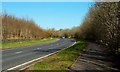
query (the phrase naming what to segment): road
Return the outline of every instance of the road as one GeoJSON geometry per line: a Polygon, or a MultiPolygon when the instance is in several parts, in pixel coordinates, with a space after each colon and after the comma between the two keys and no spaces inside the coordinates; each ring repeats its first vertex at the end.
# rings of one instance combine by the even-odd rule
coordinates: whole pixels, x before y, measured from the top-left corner
{"type": "Polygon", "coordinates": [[[55,42],[46,44],[33,46],[21,48],[19,48],[8,50],[2,51],[2,70],[6,70],[16,66],[24,63],[35,59],[41,57],[42,57],[49,54],[63,49],[73,44],[74,42],[75,44],[75,41],[70,39],[64,38],[66,39],[61,39],[55,42]]]}

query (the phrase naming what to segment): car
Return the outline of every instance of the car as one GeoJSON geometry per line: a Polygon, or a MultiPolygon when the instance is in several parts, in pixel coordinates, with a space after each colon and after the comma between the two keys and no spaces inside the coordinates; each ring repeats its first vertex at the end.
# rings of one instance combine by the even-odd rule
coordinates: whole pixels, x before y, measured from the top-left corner
{"type": "Polygon", "coordinates": [[[66,37],[62,36],[59,38],[63,39],[66,37]]]}

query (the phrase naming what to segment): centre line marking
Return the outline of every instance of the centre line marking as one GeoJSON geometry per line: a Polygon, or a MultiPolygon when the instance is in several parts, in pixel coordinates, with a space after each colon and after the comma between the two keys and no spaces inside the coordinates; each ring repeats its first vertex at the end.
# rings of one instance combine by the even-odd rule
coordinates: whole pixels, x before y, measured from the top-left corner
{"type": "Polygon", "coordinates": [[[19,52],[14,52],[17,54],[22,53],[22,51],[17,51],[19,52]]]}
{"type": "Polygon", "coordinates": [[[36,49],[40,49],[42,48],[38,48],[36,49]]]}

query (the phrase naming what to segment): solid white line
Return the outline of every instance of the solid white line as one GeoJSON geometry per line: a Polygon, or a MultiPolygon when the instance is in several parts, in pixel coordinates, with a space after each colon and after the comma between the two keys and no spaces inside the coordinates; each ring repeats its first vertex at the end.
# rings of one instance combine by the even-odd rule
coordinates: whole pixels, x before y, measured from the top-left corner
{"type": "MultiPolygon", "coordinates": [[[[44,58],[57,53],[59,52],[72,46],[77,43],[75,41],[74,44],[71,45],[66,48],[63,49],[49,54],[36,59],[34,59],[30,61],[24,63],[11,68],[7,69],[8,70],[12,70],[17,68],[28,64],[33,62],[44,58]]],[[[24,67],[24,69],[25,69],[25,68],[24,67]]]]}

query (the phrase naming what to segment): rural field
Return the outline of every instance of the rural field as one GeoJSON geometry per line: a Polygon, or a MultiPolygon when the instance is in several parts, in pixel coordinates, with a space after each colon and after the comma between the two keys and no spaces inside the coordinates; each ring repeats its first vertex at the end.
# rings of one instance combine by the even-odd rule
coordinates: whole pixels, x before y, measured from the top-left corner
{"type": "Polygon", "coordinates": [[[2,45],[2,50],[10,49],[22,47],[29,46],[38,45],[52,42],[57,41],[57,38],[53,38],[55,39],[49,39],[35,40],[26,41],[14,42],[8,42],[0,44],[2,45]]]}

